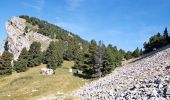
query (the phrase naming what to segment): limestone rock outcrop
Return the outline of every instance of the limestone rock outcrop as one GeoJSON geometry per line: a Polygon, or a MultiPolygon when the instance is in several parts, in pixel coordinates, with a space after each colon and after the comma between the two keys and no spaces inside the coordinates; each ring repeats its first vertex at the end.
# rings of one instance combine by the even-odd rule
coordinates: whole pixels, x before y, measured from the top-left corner
{"type": "Polygon", "coordinates": [[[29,25],[30,28],[31,25],[30,24],[25,21],[27,20],[17,17],[13,17],[7,22],[6,23],[6,29],[8,34],[7,38],[9,51],[14,54],[14,60],[18,60],[17,59],[22,49],[23,49],[25,46],[28,50],[30,46],[33,41],[35,41],[40,42],[42,46],[42,50],[46,49],[51,41],[53,40],[48,37],[38,33],[37,32],[30,29],[27,29],[26,31],[26,27],[28,28],[27,26],[29,25]]]}
{"type": "Polygon", "coordinates": [[[4,50],[4,44],[2,44],[4,43],[0,44],[0,54],[1,56],[4,50]]]}
{"type": "Polygon", "coordinates": [[[164,50],[139,60],[123,66],[118,68],[115,70],[110,74],[105,77],[99,79],[88,84],[80,89],[73,92],[73,96],[74,95],[80,99],[78,100],[170,100],[170,48],[168,48],[164,50]]]}

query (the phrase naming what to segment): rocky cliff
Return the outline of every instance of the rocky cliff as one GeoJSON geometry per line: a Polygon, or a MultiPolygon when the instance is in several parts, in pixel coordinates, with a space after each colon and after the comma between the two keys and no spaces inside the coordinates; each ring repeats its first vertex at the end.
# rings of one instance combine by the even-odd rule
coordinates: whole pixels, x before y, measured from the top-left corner
{"type": "Polygon", "coordinates": [[[0,44],[0,54],[1,56],[4,50],[4,44],[2,44],[4,43],[0,44]]]}
{"type": "Polygon", "coordinates": [[[72,93],[76,96],[81,100],[170,100],[170,48],[166,49],[151,55],[132,63],[123,66],[119,68],[118,68],[110,74],[105,77],[98,80],[94,81],[78,90],[72,93]]]}
{"type": "Polygon", "coordinates": [[[18,60],[17,59],[22,49],[23,49],[25,46],[28,50],[30,46],[33,41],[35,41],[40,42],[42,46],[42,50],[46,49],[51,41],[53,40],[48,37],[43,35],[36,32],[36,28],[37,29],[39,28],[35,26],[33,26],[30,24],[25,21],[27,20],[17,17],[13,17],[7,22],[6,23],[6,29],[8,34],[7,38],[9,51],[13,53],[14,56],[14,60],[18,60]]]}

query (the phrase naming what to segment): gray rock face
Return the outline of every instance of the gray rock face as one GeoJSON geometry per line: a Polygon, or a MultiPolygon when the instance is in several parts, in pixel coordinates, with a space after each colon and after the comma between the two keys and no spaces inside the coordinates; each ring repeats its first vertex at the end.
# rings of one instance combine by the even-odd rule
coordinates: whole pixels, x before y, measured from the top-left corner
{"type": "Polygon", "coordinates": [[[17,59],[22,49],[23,49],[25,46],[28,50],[30,46],[33,41],[37,41],[41,43],[42,45],[42,50],[46,49],[51,41],[53,40],[51,39],[50,38],[38,33],[31,30],[27,32],[25,32],[25,28],[27,25],[27,24],[26,20],[18,17],[12,17],[10,21],[6,22],[6,28],[8,35],[7,39],[8,43],[9,50],[14,56],[14,60],[18,60],[17,59]]]}
{"type": "Polygon", "coordinates": [[[170,48],[166,49],[153,55],[140,60],[123,66],[116,69],[110,74],[105,77],[99,79],[88,84],[80,89],[73,92],[73,94],[81,100],[86,100],[90,99],[95,100],[170,100],[170,67],[169,69],[170,63],[170,48]]]}
{"type": "Polygon", "coordinates": [[[4,50],[4,43],[0,44],[0,56],[1,56],[4,50]]]}

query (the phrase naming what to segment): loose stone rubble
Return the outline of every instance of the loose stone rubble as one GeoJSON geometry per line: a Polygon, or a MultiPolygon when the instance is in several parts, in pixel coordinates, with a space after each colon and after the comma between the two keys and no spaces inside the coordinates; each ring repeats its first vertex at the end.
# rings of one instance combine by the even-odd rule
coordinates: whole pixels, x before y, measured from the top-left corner
{"type": "Polygon", "coordinates": [[[132,100],[170,100],[170,48],[164,50],[152,55],[132,63],[123,66],[116,69],[110,74],[105,77],[101,78],[86,85],[80,89],[73,92],[73,95],[81,100],[132,100]]]}

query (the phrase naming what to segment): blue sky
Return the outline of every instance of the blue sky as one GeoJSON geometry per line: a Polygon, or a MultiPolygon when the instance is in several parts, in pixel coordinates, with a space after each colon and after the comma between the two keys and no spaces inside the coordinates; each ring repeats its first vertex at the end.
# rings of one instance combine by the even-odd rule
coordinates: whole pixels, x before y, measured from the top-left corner
{"type": "Polygon", "coordinates": [[[0,6],[0,43],[7,35],[4,24],[8,20],[13,16],[23,15],[27,15],[37,17],[48,21],[51,23],[55,24],[81,36],[83,38],[87,40],[95,39],[97,40],[102,40],[106,44],[111,44],[115,45],[119,48],[122,48],[126,50],[133,50],[137,47],[143,48],[143,42],[147,40],[152,35],[158,32],[162,33],[165,27],[170,28],[170,0],[2,0],[0,6]]]}

